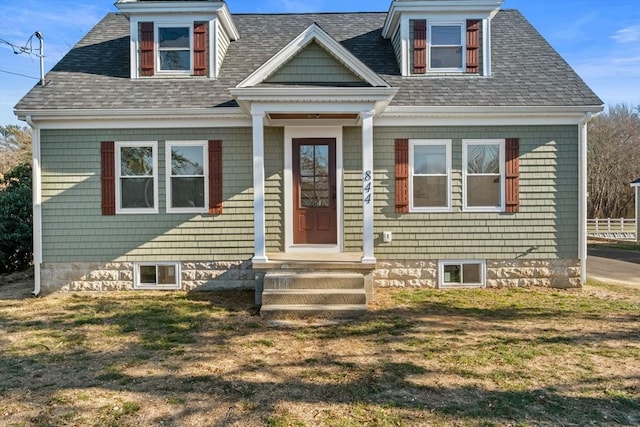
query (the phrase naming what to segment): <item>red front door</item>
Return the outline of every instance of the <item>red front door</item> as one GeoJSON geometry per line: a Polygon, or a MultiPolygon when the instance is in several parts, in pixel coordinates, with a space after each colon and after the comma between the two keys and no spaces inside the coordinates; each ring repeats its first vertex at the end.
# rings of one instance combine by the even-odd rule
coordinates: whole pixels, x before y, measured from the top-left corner
{"type": "Polygon", "coordinates": [[[335,139],[325,138],[293,139],[293,207],[294,227],[293,244],[337,244],[336,177],[335,148],[336,143],[335,139]]]}

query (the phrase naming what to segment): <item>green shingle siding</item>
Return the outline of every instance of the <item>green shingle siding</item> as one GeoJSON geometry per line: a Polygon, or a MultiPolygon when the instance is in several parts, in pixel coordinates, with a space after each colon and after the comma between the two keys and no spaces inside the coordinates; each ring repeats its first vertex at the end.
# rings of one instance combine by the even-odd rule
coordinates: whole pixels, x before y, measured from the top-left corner
{"type": "Polygon", "coordinates": [[[248,259],[253,255],[252,134],[251,128],[209,129],[115,130],[45,130],[41,131],[42,145],[43,216],[43,248],[44,262],[97,262],[118,261],[229,260],[248,259]],[[201,214],[166,214],[164,140],[205,140],[209,139],[223,139],[223,161],[224,214],[216,216],[201,214]],[[100,206],[100,144],[101,140],[130,141],[158,141],[158,162],[159,214],[102,216],[100,206]]]}
{"type": "Polygon", "coordinates": [[[332,83],[355,84],[363,84],[362,80],[350,71],[317,43],[313,42],[306,47],[293,58],[266,80],[267,83],[316,83],[325,84],[332,83]]]}
{"type": "MultiPolygon", "coordinates": [[[[374,128],[375,172],[375,209],[376,257],[380,259],[501,259],[525,258],[530,259],[576,259],[578,250],[578,166],[577,126],[524,126],[520,127],[428,127],[420,128],[400,127],[374,128]],[[462,139],[486,139],[516,137],[520,139],[520,182],[521,208],[518,214],[462,212],[462,139]],[[394,208],[394,142],[395,138],[424,139],[452,139],[452,213],[419,213],[397,214],[394,208]],[[383,231],[393,231],[393,243],[382,243],[380,237],[383,231]]],[[[360,193],[361,137],[360,128],[346,128],[344,132],[345,146],[345,212],[345,250],[360,250],[362,238],[360,193]]]]}
{"type": "MultiPolygon", "coordinates": [[[[172,261],[183,260],[201,261],[249,259],[253,254],[253,218],[252,133],[250,128],[211,129],[119,130],[42,130],[43,222],[44,262],[172,261]],[[223,169],[224,213],[218,216],[195,214],[166,214],[164,140],[200,140],[223,139],[223,169]],[[102,216],[100,206],[100,144],[101,140],[132,141],[158,141],[159,214],[102,216]]],[[[376,256],[380,259],[516,259],[577,259],[578,229],[577,126],[524,126],[520,127],[394,127],[374,129],[375,205],[376,256]],[[462,139],[516,137],[520,139],[521,155],[520,167],[521,207],[519,214],[481,213],[462,212],[462,139]],[[394,142],[396,138],[452,139],[453,212],[396,214],[394,207],[394,142]],[[382,231],[393,231],[393,243],[382,243],[382,231]]],[[[345,252],[362,251],[362,143],[360,127],[345,127],[343,133],[344,193],[344,234],[345,252]]],[[[265,191],[267,251],[284,251],[284,231],[283,128],[265,128],[265,191]]]]}

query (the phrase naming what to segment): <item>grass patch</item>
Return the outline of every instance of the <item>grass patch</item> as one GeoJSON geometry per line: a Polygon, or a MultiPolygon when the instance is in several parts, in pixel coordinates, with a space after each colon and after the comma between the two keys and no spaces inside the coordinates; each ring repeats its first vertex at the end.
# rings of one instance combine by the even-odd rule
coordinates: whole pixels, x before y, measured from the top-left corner
{"type": "Polygon", "coordinates": [[[181,292],[113,293],[98,296],[81,294],[24,300],[0,300],[0,380],[1,414],[6,425],[77,425],[128,426],[142,425],[397,426],[430,425],[508,426],[565,425],[640,425],[640,290],[590,282],[582,292],[541,289],[460,290],[405,290],[377,289],[374,309],[361,318],[346,323],[318,326],[302,323],[293,329],[272,327],[252,313],[252,292],[186,294],[181,292]]]}
{"type": "Polygon", "coordinates": [[[619,241],[604,241],[596,243],[590,243],[589,246],[596,249],[599,248],[605,248],[621,250],[628,251],[633,251],[637,252],[640,251],[640,244],[635,242],[619,241]]]}

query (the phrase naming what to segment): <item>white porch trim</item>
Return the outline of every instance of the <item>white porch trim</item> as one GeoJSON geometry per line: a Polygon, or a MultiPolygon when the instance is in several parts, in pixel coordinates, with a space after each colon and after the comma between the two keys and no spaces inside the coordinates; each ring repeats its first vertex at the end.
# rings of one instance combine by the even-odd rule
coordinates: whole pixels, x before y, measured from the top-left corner
{"type": "Polygon", "coordinates": [[[253,262],[267,262],[266,247],[265,193],[264,151],[264,112],[252,112],[253,130],[253,181],[254,203],[254,253],[253,262]]]}
{"type": "Polygon", "coordinates": [[[373,123],[374,111],[366,111],[360,113],[362,121],[362,158],[363,180],[363,253],[362,262],[367,263],[376,264],[376,259],[374,256],[374,183],[373,128],[373,123]]]}

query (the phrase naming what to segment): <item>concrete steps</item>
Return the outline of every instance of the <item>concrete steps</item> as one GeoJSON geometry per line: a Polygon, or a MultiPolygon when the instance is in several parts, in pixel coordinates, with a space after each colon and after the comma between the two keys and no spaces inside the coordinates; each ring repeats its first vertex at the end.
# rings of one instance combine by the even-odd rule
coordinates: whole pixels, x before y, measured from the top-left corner
{"type": "Polygon", "coordinates": [[[367,309],[367,295],[365,287],[365,275],[358,272],[330,271],[323,272],[295,271],[276,270],[267,272],[264,278],[262,297],[261,316],[267,318],[275,318],[326,317],[335,318],[354,317],[365,313],[367,309]]]}

